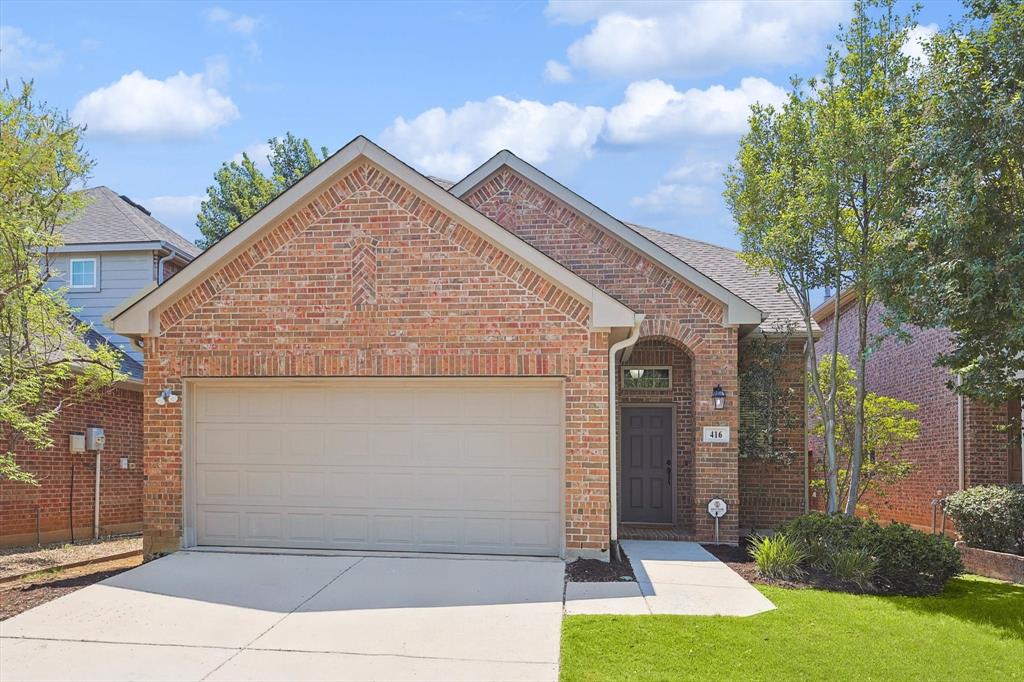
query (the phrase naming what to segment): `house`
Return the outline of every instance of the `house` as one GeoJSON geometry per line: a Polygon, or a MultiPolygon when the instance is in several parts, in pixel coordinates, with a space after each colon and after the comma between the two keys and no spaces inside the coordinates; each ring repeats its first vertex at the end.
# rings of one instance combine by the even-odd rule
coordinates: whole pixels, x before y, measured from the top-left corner
{"type": "MultiPolygon", "coordinates": [[[[867,359],[867,389],[878,394],[906,400],[919,405],[914,417],[920,421],[919,438],[904,447],[901,455],[914,465],[910,475],[887,490],[884,499],[867,497],[866,502],[880,519],[907,523],[926,531],[941,526],[941,508],[932,503],[958,490],[984,484],[1022,483],[1021,426],[1021,403],[1020,399],[995,407],[975,400],[959,398],[948,386],[952,376],[946,369],[933,365],[939,354],[950,348],[951,336],[949,330],[911,328],[909,342],[888,336],[867,359]]],[[[839,351],[852,359],[857,354],[857,308],[852,292],[844,292],[839,301],[839,351]]],[[[813,316],[824,332],[817,343],[818,355],[832,352],[832,326],[835,322],[833,297],[814,309],[813,316]]],[[[881,337],[885,332],[883,305],[876,303],[869,308],[868,331],[872,336],[881,337]]]]}
{"type": "MultiPolygon", "coordinates": [[[[115,333],[141,341],[145,350],[145,552],[154,555],[196,545],[392,550],[604,557],[617,537],[693,538],[736,543],[742,529],[799,515],[806,507],[806,463],[766,468],[739,461],[737,438],[741,411],[736,387],[746,339],[755,334],[779,335],[800,317],[774,279],[750,272],[732,251],[621,222],[507,151],[447,188],[422,175],[363,137],[359,136],[169,280],[109,316],[115,333]],[[722,498],[729,508],[717,524],[707,510],[711,499],[722,498]]],[[[794,339],[787,347],[797,423],[784,436],[803,454],[804,342],[794,339]]]]}
{"type": "Polygon", "coordinates": [[[94,453],[70,454],[69,434],[84,432],[87,426],[100,426],[105,430],[106,444],[101,456],[99,511],[99,531],[104,534],[139,531],[142,523],[142,399],[143,371],[141,350],[105,326],[101,318],[139,291],[171,276],[193,259],[199,250],[178,234],[152,217],[144,208],[104,186],[83,190],[88,204],[74,220],[60,228],[65,244],[51,251],[52,286],[62,286],[79,319],[91,325],[89,343],[113,345],[124,352],[121,369],[128,379],[83,403],[65,403],[60,416],[50,429],[55,446],[45,451],[17,450],[17,462],[38,477],[39,487],[0,480],[0,546],[14,546],[85,538],[94,535],[96,465],[94,453]]]}

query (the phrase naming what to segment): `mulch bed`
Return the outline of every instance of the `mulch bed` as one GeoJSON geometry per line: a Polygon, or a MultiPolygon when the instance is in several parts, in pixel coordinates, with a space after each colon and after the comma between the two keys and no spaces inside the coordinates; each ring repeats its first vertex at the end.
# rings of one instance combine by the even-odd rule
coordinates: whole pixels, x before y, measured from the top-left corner
{"type": "Polygon", "coordinates": [[[702,544],[706,550],[724,563],[750,583],[795,589],[818,589],[859,594],[868,593],[864,590],[844,581],[837,580],[823,571],[810,568],[803,579],[795,581],[773,579],[761,575],[749,553],[745,539],[739,547],[724,545],[702,544]]]}
{"type": "Polygon", "coordinates": [[[140,535],[103,538],[99,540],[84,540],[73,543],[56,543],[42,546],[22,547],[0,549],[0,580],[29,573],[48,570],[69,564],[100,559],[142,550],[142,539],[140,535]]]}
{"type": "Polygon", "coordinates": [[[141,563],[141,556],[127,558],[60,571],[44,572],[0,587],[0,622],[32,608],[135,567],[141,563]]]}
{"type": "Polygon", "coordinates": [[[607,562],[595,559],[578,559],[566,565],[565,577],[568,582],[635,582],[636,579],[630,562],[624,551],[620,551],[622,561],[618,562],[612,561],[607,562]]]}

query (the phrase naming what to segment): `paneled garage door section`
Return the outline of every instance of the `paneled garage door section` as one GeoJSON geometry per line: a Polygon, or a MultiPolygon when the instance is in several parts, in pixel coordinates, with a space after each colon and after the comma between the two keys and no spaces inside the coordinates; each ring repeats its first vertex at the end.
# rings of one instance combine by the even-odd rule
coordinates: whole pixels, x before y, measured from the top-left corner
{"type": "Polygon", "coordinates": [[[195,523],[198,545],[548,555],[559,555],[561,540],[562,401],[560,384],[553,382],[446,380],[332,382],[299,384],[200,383],[193,392],[195,523]]]}

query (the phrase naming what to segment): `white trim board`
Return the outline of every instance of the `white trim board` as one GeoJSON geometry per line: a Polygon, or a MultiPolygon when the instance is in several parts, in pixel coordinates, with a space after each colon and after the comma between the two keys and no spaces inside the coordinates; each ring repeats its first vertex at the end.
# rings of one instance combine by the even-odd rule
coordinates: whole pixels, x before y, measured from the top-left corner
{"type": "Polygon", "coordinates": [[[158,310],[185,293],[290,215],[293,210],[315,196],[350,166],[364,159],[378,166],[404,183],[444,213],[458,220],[487,240],[591,307],[590,329],[632,328],[637,313],[481,214],[363,136],[358,136],[212,247],[201,254],[175,276],[110,316],[113,330],[118,334],[135,337],[160,334],[158,310]]]}
{"type": "Polygon", "coordinates": [[[759,325],[765,318],[759,309],[629,227],[587,200],[581,197],[509,151],[503,150],[454,185],[449,192],[460,199],[487,180],[504,166],[511,169],[587,218],[591,220],[634,249],[642,253],[726,307],[725,324],[748,324],[759,325]]]}

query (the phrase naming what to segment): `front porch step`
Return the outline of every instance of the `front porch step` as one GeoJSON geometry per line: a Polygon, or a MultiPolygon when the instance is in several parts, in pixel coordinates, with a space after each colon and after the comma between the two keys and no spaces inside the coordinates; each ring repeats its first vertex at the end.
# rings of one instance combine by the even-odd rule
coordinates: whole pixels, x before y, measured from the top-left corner
{"type": "Polygon", "coordinates": [[[680,541],[686,541],[691,542],[697,540],[694,531],[689,529],[659,526],[628,525],[630,526],[619,526],[618,537],[623,540],[680,541]]]}

